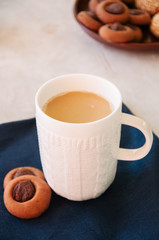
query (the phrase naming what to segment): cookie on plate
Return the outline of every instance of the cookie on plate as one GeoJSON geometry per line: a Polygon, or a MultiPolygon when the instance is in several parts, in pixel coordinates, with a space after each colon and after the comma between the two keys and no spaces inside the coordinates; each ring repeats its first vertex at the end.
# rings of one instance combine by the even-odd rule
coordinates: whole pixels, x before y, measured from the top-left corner
{"type": "Polygon", "coordinates": [[[83,25],[91,30],[97,31],[102,25],[102,24],[91,11],[82,11],[78,13],[77,18],[79,22],[83,24],[83,25]]]}
{"type": "Polygon", "coordinates": [[[121,43],[130,42],[134,40],[135,36],[134,30],[128,26],[127,25],[123,25],[120,23],[111,23],[103,26],[99,29],[99,35],[104,39],[111,42],[116,42],[121,43]]]}
{"type": "Polygon", "coordinates": [[[152,15],[153,15],[158,12],[159,12],[159,0],[135,0],[135,4],[137,8],[142,9],[147,11],[152,15]]]}
{"type": "Polygon", "coordinates": [[[151,22],[150,26],[150,30],[153,34],[155,36],[158,38],[159,38],[159,13],[158,13],[154,15],[151,22]]]}
{"type": "Polygon", "coordinates": [[[122,2],[118,0],[105,0],[97,5],[96,12],[97,16],[102,22],[106,24],[109,23],[113,23],[118,22],[123,23],[127,22],[127,21],[129,17],[129,10],[127,6],[122,2]]]}
{"type": "Polygon", "coordinates": [[[133,23],[131,24],[140,25],[146,25],[150,24],[151,20],[150,14],[146,11],[141,9],[130,9],[129,14],[129,22],[133,23]]]}

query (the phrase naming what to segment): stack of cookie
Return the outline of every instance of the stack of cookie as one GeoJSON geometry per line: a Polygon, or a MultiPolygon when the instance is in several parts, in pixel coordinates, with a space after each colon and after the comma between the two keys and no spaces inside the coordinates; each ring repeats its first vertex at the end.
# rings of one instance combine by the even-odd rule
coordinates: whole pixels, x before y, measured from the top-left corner
{"type": "Polygon", "coordinates": [[[151,3],[157,0],[124,0],[123,1],[117,0],[89,0],[88,5],[88,11],[82,11],[78,13],[77,18],[79,22],[89,29],[98,32],[100,36],[104,39],[108,41],[115,42],[141,42],[143,37],[142,26],[150,26],[151,31],[155,36],[159,37],[159,33],[156,33],[156,28],[158,29],[157,32],[159,31],[159,27],[156,27],[159,18],[158,14],[152,18],[152,14],[156,13],[156,11],[159,11],[159,0],[157,4],[155,10],[153,4],[149,4],[154,11],[145,8],[143,2],[149,1],[151,3]]]}
{"type": "Polygon", "coordinates": [[[51,193],[52,193],[50,188],[46,182],[42,171],[36,168],[26,166],[28,167],[22,167],[16,168],[8,172],[5,177],[4,180],[3,184],[4,188],[4,203],[8,211],[13,215],[20,218],[26,219],[35,218],[41,215],[49,206],[51,198],[51,193]]]}

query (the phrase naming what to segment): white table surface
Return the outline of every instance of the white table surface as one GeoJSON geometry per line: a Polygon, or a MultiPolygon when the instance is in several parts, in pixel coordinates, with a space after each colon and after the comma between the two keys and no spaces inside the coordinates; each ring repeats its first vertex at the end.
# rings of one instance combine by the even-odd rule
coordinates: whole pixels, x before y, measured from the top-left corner
{"type": "Polygon", "coordinates": [[[72,11],[75,0],[47,0],[43,1],[35,0],[1,0],[0,3],[0,123],[2,123],[35,117],[34,97],[37,90],[44,82],[58,75],[69,73],[87,73],[101,76],[116,84],[120,90],[123,97],[123,101],[130,109],[133,113],[147,121],[153,130],[159,137],[159,52],[153,51],[145,53],[129,51],[125,51],[114,48],[106,47],[93,39],[84,32],[75,20],[72,11]]]}

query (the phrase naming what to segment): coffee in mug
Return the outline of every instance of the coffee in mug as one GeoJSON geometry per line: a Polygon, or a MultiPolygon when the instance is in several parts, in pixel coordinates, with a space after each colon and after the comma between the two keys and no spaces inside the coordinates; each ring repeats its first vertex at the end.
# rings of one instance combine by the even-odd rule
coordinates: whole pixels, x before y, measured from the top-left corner
{"type": "Polygon", "coordinates": [[[90,92],[72,91],[73,92],[69,92],[61,94],[57,96],[53,97],[44,105],[43,110],[47,115],[57,120],[65,122],[74,123],[85,123],[95,121],[105,117],[112,113],[112,107],[110,103],[104,98],[96,94],[90,92]]]}

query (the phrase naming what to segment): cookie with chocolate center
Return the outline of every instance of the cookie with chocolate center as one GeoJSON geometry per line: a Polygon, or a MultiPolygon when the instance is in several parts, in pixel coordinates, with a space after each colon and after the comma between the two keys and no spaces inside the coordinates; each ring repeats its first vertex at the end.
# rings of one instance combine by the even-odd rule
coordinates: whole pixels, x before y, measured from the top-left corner
{"type": "Polygon", "coordinates": [[[150,14],[146,11],[139,9],[130,9],[129,16],[129,22],[136,25],[145,25],[150,24],[151,20],[150,14]]]}
{"type": "Polygon", "coordinates": [[[117,22],[124,23],[128,21],[129,15],[129,10],[127,6],[127,5],[122,2],[118,0],[107,0],[103,1],[97,5],[96,12],[97,16],[102,22],[106,24],[109,23],[113,23],[117,22]]]}
{"type": "Polygon", "coordinates": [[[127,26],[120,23],[113,23],[111,24],[107,24],[103,26],[99,29],[99,35],[104,39],[110,42],[116,42],[121,43],[130,42],[134,40],[135,35],[133,29],[127,26]]]}
{"type": "Polygon", "coordinates": [[[25,175],[31,175],[36,176],[44,180],[45,180],[45,178],[43,172],[39,169],[33,167],[25,166],[26,167],[21,167],[15,168],[9,171],[6,175],[3,182],[4,189],[8,183],[12,180],[18,177],[25,175]]]}
{"type": "Polygon", "coordinates": [[[16,178],[10,181],[9,181],[4,190],[3,199],[7,210],[13,215],[20,218],[27,219],[31,218],[35,218],[39,216],[45,211],[46,211],[49,206],[51,198],[51,193],[52,193],[50,188],[46,182],[40,178],[32,175],[24,175],[16,178]]]}

